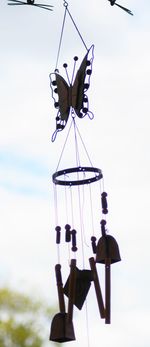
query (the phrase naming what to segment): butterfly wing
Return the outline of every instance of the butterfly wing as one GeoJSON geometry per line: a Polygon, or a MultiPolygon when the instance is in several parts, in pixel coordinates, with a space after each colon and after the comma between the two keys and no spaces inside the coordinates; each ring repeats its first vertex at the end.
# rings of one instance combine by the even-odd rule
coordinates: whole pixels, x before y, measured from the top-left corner
{"type": "Polygon", "coordinates": [[[58,108],[58,111],[56,119],[56,130],[53,135],[52,138],[52,142],[55,139],[57,132],[63,130],[68,120],[70,110],[69,93],[69,87],[67,83],[63,77],[57,73],[53,73],[51,74],[50,75],[50,84],[52,91],[52,96],[54,100],[54,105],[57,110],[58,108]]]}
{"type": "Polygon", "coordinates": [[[92,71],[92,65],[94,57],[94,45],[92,45],[90,49],[89,49],[82,62],[78,71],[77,72],[75,80],[72,89],[72,106],[78,116],[78,117],[83,118],[87,113],[91,119],[92,117],[93,119],[93,114],[89,110],[88,98],[86,94],[85,93],[88,89],[90,85],[90,78],[92,71]]]}

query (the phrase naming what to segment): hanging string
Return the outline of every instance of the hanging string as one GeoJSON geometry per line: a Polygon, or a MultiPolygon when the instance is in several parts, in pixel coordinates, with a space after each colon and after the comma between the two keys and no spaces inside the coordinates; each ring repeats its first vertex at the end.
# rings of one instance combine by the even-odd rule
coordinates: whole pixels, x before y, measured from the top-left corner
{"type": "Polygon", "coordinates": [[[57,69],[58,63],[60,52],[62,41],[64,29],[66,17],[67,10],[67,6],[63,5],[65,6],[65,10],[63,20],[62,27],[61,31],[59,44],[57,56],[56,63],[55,72],[57,69]]]}
{"type": "Polygon", "coordinates": [[[68,9],[68,3],[64,0],[64,3],[63,4],[65,8],[63,20],[61,31],[59,43],[57,56],[56,61],[55,71],[58,71],[58,63],[60,52],[62,41],[64,30],[66,18],[66,14],[68,13],[68,15],[69,15],[72,22],[80,38],[86,50],[88,51],[87,45],[86,45],[84,40],[74,20],[69,10],[68,9]]]}
{"type": "Polygon", "coordinates": [[[72,223],[72,227],[74,230],[74,218],[73,205],[73,201],[72,192],[72,188],[70,185],[70,195],[71,205],[71,209],[72,223]]]}
{"type": "MultiPolygon", "coordinates": [[[[68,200],[67,191],[67,187],[65,184],[65,200],[66,214],[66,219],[67,223],[66,223],[67,225],[69,220],[68,211],[68,200]]],[[[71,260],[70,253],[70,242],[68,242],[68,251],[69,265],[70,263],[70,258],[71,260]]],[[[66,181],[66,175],[64,175],[64,181],[66,181]]]]}
{"type": "MultiPolygon", "coordinates": [[[[85,43],[85,41],[84,41],[82,36],[73,18],[69,10],[68,9],[68,3],[66,9],[72,21],[74,26],[75,26],[75,28],[77,31],[78,35],[79,35],[81,40],[87,51],[88,51],[88,49],[85,43]]],[[[65,2],[66,4],[66,1],[65,2]]]]}
{"type": "Polygon", "coordinates": [[[89,328],[89,324],[88,313],[88,309],[87,300],[85,301],[86,315],[86,324],[87,338],[87,346],[90,347],[90,341],[89,328]]]}
{"type": "Polygon", "coordinates": [[[104,179],[102,178],[103,179],[99,181],[99,190],[100,194],[99,201],[99,211],[101,211],[100,216],[100,220],[103,219],[102,207],[101,200],[101,195],[104,190],[104,187],[101,186],[103,185],[101,181],[104,179]]]}
{"type": "Polygon", "coordinates": [[[55,212],[55,225],[58,225],[58,214],[57,199],[57,189],[55,183],[53,186],[54,194],[54,198],[55,212]]]}
{"type": "Polygon", "coordinates": [[[56,171],[57,171],[60,164],[60,162],[62,158],[63,153],[68,139],[70,132],[73,122],[73,120],[71,123],[66,137],[62,151],[57,165],[56,171]]]}
{"type": "Polygon", "coordinates": [[[83,140],[78,128],[76,124],[76,128],[81,141],[87,156],[89,160],[91,166],[93,167],[93,165],[91,161],[90,157],[87,150],[83,140]]]}
{"type": "MultiPolygon", "coordinates": [[[[82,227],[84,240],[84,244],[88,247],[89,247],[86,237],[85,229],[84,218],[84,211],[85,197],[85,188],[83,184],[82,189],[82,195],[83,199],[82,204],[82,208],[81,212],[82,218],[82,227]]],[[[82,174],[85,175],[85,173],[82,174]]]]}
{"type": "Polygon", "coordinates": [[[93,211],[92,195],[91,190],[91,185],[89,184],[90,199],[90,203],[91,213],[92,227],[93,231],[93,236],[95,236],[94,228],[94,224],[93,211]]]}
{"type": "MultiPolygon", "coordinates": [[[[79,209],[79,217],[80,221],[81,239],[82,253],[82,257],[83,267],[85,267],[84,249],[83,230],[84,229],[83,222],[82,209],[81,205],[81,201],[80,188],[78,184],[77,188],[78,186],[78,193],[79,209]]],[[[78,144],[76,131],[76,127],[75,118],[73,118],[74,128],[74,138],[75,142],[76,156],[76,165],[77,167],[80,166],[79,152],[78,148],[78,144]]],[[[77,172],[77,180],[79,180],[79,172],[77,172]]]]}
{"type": "Polygon", "coordinates": [[[76,128],[75,117],[73,117],[74,131],[75,146],[76,158],[76,163],[77,167],[80,166],[80,159],[79,154],[78,143],[77,139],[76,128]]]}
{"type": "MultiPolygon", "coordinates": [[[[55,212],[55,225],[58,226],[58,212],[57,197],[57,188],[55,184],[53,185],[54,193],[54,198],[55,212]]],[[[57,245],[57,255],[58,263],[60,263],[60,248],[58,243],[57,245]]]]}
{"type": "MultiPolygon", "coordinates": [[[[68,205],[67,192],[67,187],[65,183],[65,200],[66,214],[66,219],[67,223],[65,224],[68,224],[68,205]]],[[[64,175],[64,180],[66,183],[66,175],[64,175]]]]}

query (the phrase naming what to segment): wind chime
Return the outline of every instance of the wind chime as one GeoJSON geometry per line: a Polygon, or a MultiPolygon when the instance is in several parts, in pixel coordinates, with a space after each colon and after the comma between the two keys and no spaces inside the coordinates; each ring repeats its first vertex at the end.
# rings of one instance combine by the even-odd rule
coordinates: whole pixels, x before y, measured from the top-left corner
{"type": "Polygon", "coordinates": [[[50,84],[55,107],[57,111],[56,122],[56,128],[52,136],[52,142],[54,142],[58,133],[62,131],[70,121],[70,125],[58,163],[56,170],[52,176],[52,180],[54,189],[55,215],[56,223],[55,227],[56,239],[56,245],[58,253],[58,261],[55,267],[56,281],[58,296],[59,308],[60,312],[53,317],[50,332],[49,340],[62,343],[75,340],[75,335],[73,321],[73,310],[75,305],[80,311],[85,303],[92,283],[94,286],[100,317],[105,320],[106,325],[111,322],[111,264],[121,260],[118,245],[114,237],[108,234],[106,216],[108,213],[107,198],[107,194],[104,189],[103,175],[101,169],[93,166],[87,150],[77,125],[77,120],[85,118],[93,119],[94,115],[89,109],[89,102],[86,94],[89,88],[92,71],[92,67],[94,56],[94,44],[88,49],[68,8],[68,3],[64,0],[64,5],[65,9],[55,71],[50,74],[50,84]],[[76,65],[78,64],[78,57],[74,56],[74,63],[72,77],[73,78],[69,79],[68,66],[65,62],[63,66],[67,77],[68,82],[59,74],[58,65],[58,61],[65,22],[66,14],[70,17],[73,24],[79,35],[86,50],[86,53],[79,67],[75,76],[76,65]],[[75,147],[75,165],[60,169],[60,165],[70,137],[74,144],[71,144],[72,154],[75,147]],[[97,267],[100,264],[104,264],[105,270],[105,294],[103,298],[97,267]],[[63,283],[62,273],[64,258],[68,259],[68,276],[64,285],[63,283]],[[80,154],[81,146],[86,158],[86,164],[83,165],[83,159],[80,154]],[[64,245],[67,247],[63,253],[63,260],[60,255],[61,249],[64,245]],[[86,246],[90,255],[88,260],[85,255],[85,250],[86,246]],[[95,229],[95,211],[97,216],[97,226],[95,229]],[[62,214],[62,207],[64,207],[66,212],[62,214]],[[68,300],[68,304],[66,309],[66,300],[68,300]],[[98,241],[96,235],[96,231],[98,234],[98,241]],[[101,234],[99,239],[99,229],[101,234]]]}
{"type": "MultiPolygon", "coordinates": [[[[56,123],[56,128],[52,136],[52,142],[54,142],[58,133],[64,129],[70,117],[71,122],[57,166],[56,171],[52,176],[52,180],[54,189],[55,213],[55,217],[56,223],[55,227],[58,256],[58,261],[55,267],[56,281],[58,296],[59,308],[60,312],[55,315],[52,321],[49,340],[57,342],[66,342],[75,340],[75,335],[73,321],[73,311],[75,305],[80,311],[86,301],[92,282],[94,286],[100,317],[105,320],[106,325],[111,323],[111,264],[121,261],[118,245],[114,237],[108,234],[106,216],[108,214],[107,197],[104,187],[103,175],[101,169],[93,166],[89,155],[77,125],[76,119],[88,118],[93,119],[94,115],[89,109],[89,102],[86,94],[90,86],[90,81],[94,56],[94,44],[88,49],[68,8],[68,3],[64,0],[64,15],[55,70],[50,75],[50,83],[54,105],[57,110],[56,123]],[[70,81],[66,62],[63,66],[65,70],[68,82],[59,74],[58,66],[58,62],[62,40],[66,17],[68,14],[84,46],[86,53],[75,75],[76,66],[78,61],[78,57],[74,56],[74,63],[72,77],[70,81]],[[75,148],[75,165],[63,169],[59,169],[66,146],[69,141],[73,128],[73,144],[69,145],[71,149],[75,148]],[[62,260],[60,256],[60,249],[62,246],[62,237],[68,250],[63,257],[68,259],[68,277],[64,285],[62,279],[62,260]],[[100,281],[97,269],[98,264],[104,264],[105,270],[105,291],[104,300],[101,288],[100,281]],[[86,164],[81,159],[81,146],[86,158],[86,164]],[[97,241],[96,233],[99,233],[99,228],[101,232],[101,236],[97,241]],[[85,246],[90,254],[88,258],[85,255],[85,246]],[[66,214],[62,213],[62,205],[65,206],[66,214]],[[65,298],[69,299],[66,310],[65,298]],[[82,254],[81,260],[80,253],[82,254]]],[[[52,11],[52,5],[37,3],[33,0],[9,0],[8,5],[14,6],[29,5],[52,11]]],[[[129,14],[133,15],[131,11],[124,7],[116,3],[116,0],[108,0],[112,6],[115,5],[119,7],[129,14]]]]}

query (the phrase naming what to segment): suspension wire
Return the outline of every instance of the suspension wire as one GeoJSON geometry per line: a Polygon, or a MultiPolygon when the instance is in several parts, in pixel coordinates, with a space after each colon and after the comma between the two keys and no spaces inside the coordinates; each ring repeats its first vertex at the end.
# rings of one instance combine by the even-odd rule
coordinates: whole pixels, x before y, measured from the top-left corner
{"type": "MultiPolygon", "coordinates": [[[[67,191],[67,187],[65,183],[65,200],[66,214],[66,219],[68,225],[68,204],[67,191]]],[[[66,183],[66,176],[64,173],[64,180],[66,183]]]]}
{"type": "MultiPolygon", "coordinates": [[[[69,221],[68,208],[68,200],[67,191],[67,187],[65,184],[65,200],[66,214],[66,219],[67,223],[66,223],[67,225],[69,221]]],[[[70,242],[68,242],[68,252],[69,264],[70,262],[70,257],[71,259],[70,254],[70,242]]],[[[66,176],[64,173],[64,181],[66,181],[66,176]]]]}
{"type": "Polygon", "coordinates": [[[76,158],[76,165],[79,166],[80,166],[80,159],[79,154],[78,143],[77,139],[76,126],[75,117],[73,117],[74,131],[75,146],[76,158]]]}
{"type": "Polygon", "coordinates": [[[76,128],[81,141],[87,156],[89,160],[91,166],[93,167],[93,165],[89,155],[86,147],[83,140],[79,130],[76,124],[76,128]]]}
{"type": "MultiPolygon", "coordinates": [[[[83,219],[81,208],[81,199],[80,188],[78,184],[78,194],[79,208],[80,224],[81,230],[81,234],[80,232],[81,238],[82,254],[82,258],[83,268],[85,267],[85,263],[84,248],[84,244],[83,233],[84,235],[83,230],[84,230],[83,219]]],[[[77,173],[77,176],[79,180],[79,173],[77,173]]]]}
{"type": "Polygon", "coordinates": [[[72,222],[72,226],[74,229],[74,219],[73,206],[73,201],[72,192],[72,188],[70,185],[70,194],[71,206],[71,210],[72,222]]]}
{"type": "MultiPolygon", "coordinates": [[[[56,224],[54,225],[58,226],[58,211],[57,196],[57,188],[55,184],[53,185],[54,193],[54,198],[55,214],[55,222],[56,224]]],[[[58,264],[60,264],[60,248],[58,243],[57,245],[57,254],[58,264]]]]}
{"type": "Polygon", "coordinates": [[[84,46],[87,51],[88,51],[88,49],[85,43],[85,41],[84,41],[82,36],[73,18],[69,10],[68,11],[68,7],[66,7],[66,9],[73,23],[73,26],[74,24],[76,31],[77,29],[78,35],[79,35],[84,46]]]}
{"type": "Polygon", "coordinates": [[[104,186],[104,176],[102,179],[102,187],[103,191],[105,191],[104,186]]]}
{"type": "MultiPolygon", "coordinates": [[[[83,184],[82,189],[82,194],[83,198],[82,205],[82,222],[83,230],[84,244],[87,246],[85,247],[89,247],[89,244],[87,243],[85,230],[84,217],[84,212],[85,198],[85,188],[83,184]]],[[[82,174],[85,176],[85,173],[82,174]]]]}
{"type": "Polygon", "coordinates": [[[85,302],[86,317],[86,323],[87,337],[87,346],[90,347],[90,341],[89,326],[89,322],[88,311],[87,298],[85,302]]]}
{"type": "Polygon", "coordinates": [[[69,10],[68,9],[68,5],[67,1],[64,0],[64,4],[63,4],[65,8],[63,20],[61,31],[59,43],[57,55],[56,62],[55,71],[58,70],[57,65],[58,67],[58,63],[60,52],[62,41],[64,30],[66,18],[66,14],[68,13],[68,15],[69,15],[74,26],[83,44],[86,50],[88,51],[88,49],[78,28],[69,10]]]}
{"type": "MultiPolygon", "coordinates": [[[[99,181],[99,189],[100,195],[99,204],[101,213],[100,214],[100,219],[104,218],[103,217],[102,209],[101,198],[102,191],[104,191],[102,188],[102,184],[100,179],[99,181]]],[[[102,179],[103,181],[103,178],[102,179]]]]}
{"type": "Polygon", "coordinates": [[[72,121],[69,128],[66,138],[64,143],[60,157],[57,165],[56,170],[57,171],[60,164],[60,162],[62,158],[63,153],[68,139],[70,132],[73,122],[74,121],[72,121]]]}
{"type": "Polygon", "coordinates": [[[66,6],[64,5],[65,6],[65,10],[63,20],[61,32],[60,37],[58,51],[56,60],[56,64],[55,71],[57,70],[58,63],[60,52],[62,41],[64,29],[66,17],[67,9],[67,4],[66,6]]]}
{"type": "MultiPolygon", "coordinates": [[[[85,263],[84,250],[84,244],[83,233],[84,235],[83,231],[84,229],[83,220],[83,216],[81,202],[81,196],[80,192],[81,193],[79,185],[77,186],[78,188],[78,195],[79,211],[80,227],[81,242],[82,254],[82,258],[83,268],[85,267],[85,263]]],[[[78,148],[78,144],[76,131],[76,127],[75,118],[73,118],[74,126],[74,136],[76,152],[76,165],[79,166],[80,166],[79,152],[78,148]]],[[[77,180],[79,180],[79,172],[77,172],[77,180]]]]}
{"type": "Polygon", "coordinates": [[[93,236],[95,236],[94,228],[94,224],[93,211],[92,195],[91,189],[91,186],[89,183],[89,188],[90,198],[90,202],[91,214],[92,224],[91,222],[93,231],[93,236]]]}

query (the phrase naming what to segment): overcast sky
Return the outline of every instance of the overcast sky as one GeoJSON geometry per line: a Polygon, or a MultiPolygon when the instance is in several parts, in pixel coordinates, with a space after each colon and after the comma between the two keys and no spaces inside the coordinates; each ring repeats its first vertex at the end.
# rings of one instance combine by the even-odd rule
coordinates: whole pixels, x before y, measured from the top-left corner
{"type": "MultiPolygon", "coordinates": [[[[94,44],[95,48],[91,86],[88,92],[90,109],[94,114],[94,119],[77,119],[77,123],[86,145],[94,166],[102,169],[105,181],[105,189],[108,194],[109,213],[107,219],[109,233],[114,236],[119,244],[122,261],[112,266],[112,325],[106,325],[100,320],[94,290],[89,294],[88,301],[89,331],[90,347],[143,347],[149,347],[150,343],[149,329],[150,313],[150,277],[149,273],[150,261],[149,253],[150,243],[150,214],[149,210],[150,182],[150,160],[149,156],[150,144],[150,95],[150,0],[118,0],[120,4],[132,10],[135,16],[130,16],[116,6],[111,7],[107,0],[79,1],[69,0],[69,9],[88,47],[94,44]]],[[[7,285],[29,293],[45,297],[48,304],[55,304],[57,300],[57,292],[55,286],[54,266],[57,261],[57,251],[55,247],[53,190],[51,176],[55,171],[70,121],[63,132],[58,134],[55,142],[51,144],[51,136],[55,129],[55,121],[56,111],[53,106],[49,84],[49,73],[54,71],[64,11],[63,1],[46,2],[55,6],[52,12],[29,6],[7,6],[7,1],[0,0],[0,113],[1,117],[0,140],[0,285],[7,285]]],[[[68,15],[67,17],[58,65],[60,73],[64,73],[62,66],[66,60],[72,72],[73,58],[77,54],[81,63],[86,51],[68,15]]],[[[75,327],[77,340],[69,346],[87,346],[85,312],[75,310],[75,327]],[[84,340],[81,335],[84,328],[84,340]]],[[[65,164],[70,167],[71,154],[65,153],[65,164]]],[[[94,198],[99,200],[99,196],[94,198]]]]}

